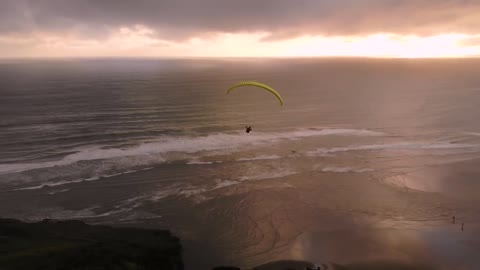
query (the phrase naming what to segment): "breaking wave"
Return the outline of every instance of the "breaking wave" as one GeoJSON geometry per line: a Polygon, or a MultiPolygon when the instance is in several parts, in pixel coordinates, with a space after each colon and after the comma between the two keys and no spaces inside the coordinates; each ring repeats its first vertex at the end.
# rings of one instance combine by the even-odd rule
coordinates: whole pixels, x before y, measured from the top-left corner
{"type": "Polygon", "coordinates": [[[257,156],[249,158],[240,158],[236,160],[238,161],[248,161],[265,160],[273,160],[282,158],[281,156],[275,155],[259,155],[261,156],[257,156]]]}
{"type": "Polygon", "coordinates": [[[145,142],[134,147],[105,149],[100,146],[97,146],[80,149],[76,153],[68,155],[59,160],[53,161],[30,163],[0,164],[0,174],[2,174],[58,166],[62,166],[83,161],[100,160],[130,157],[155,157],[156,162],[160,161],[158,155],[161,155],[172,152],[193,153],[202,151],[225,150],[251,145],[261,145],[274,143],[280,140],[294,140],[309,137],[334,135],[367,136],[381,136],[383,133],[362,129],[299,129],[299,130],[280,132],[259,132],[246,136],[242,133],[219,133],[206,136],[188,137],[166,137],[153,141],[145,142]]]}
{"type": "Polygon", "coordinates": [[[325,172],[343,173],[347,173],[351,172],[358,173],[371,172],[375,170],[368,168],[361,168],[343,167],[326,167],[321,169],[320,170],[320,171],[325,172]]]}
{"type": "Polygon", "coordinates": [[[306,156],[320,156],[329,154],[333,153],[353,151],[359,151],[382,150],[440,150],[463,149],[473,149],[480,150],[480,144],[460,144],[447,142],[445,143],[415,143],[405,142],[403,143],[382,144],[362,145],[357,145],[344,147],[324,148],[320,148],[313,151],[308,151],[306,156]]]}

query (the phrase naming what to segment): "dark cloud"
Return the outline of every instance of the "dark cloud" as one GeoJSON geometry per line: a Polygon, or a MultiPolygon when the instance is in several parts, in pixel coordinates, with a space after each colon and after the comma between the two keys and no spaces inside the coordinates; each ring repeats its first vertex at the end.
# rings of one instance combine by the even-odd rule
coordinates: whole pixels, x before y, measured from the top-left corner
{"type": "Polygon", "coordinates": [[[28,33],[34,31],[44,31],[57,33],[72,32],[90,37],[99,37],[118,27],[141,24],[156,30],[161,37],[168,39],[179,39],[195,36],[207,31],[216,32],[240,32],[265,31],[273,33],[265,40],[275,40],[289,38],[304,34],[351,35],[358,35],[383,32],[426,35],[449,32],[480,33],[480,1],[475,0],[311,0],[0,0],[0,33],[28,33]]]}

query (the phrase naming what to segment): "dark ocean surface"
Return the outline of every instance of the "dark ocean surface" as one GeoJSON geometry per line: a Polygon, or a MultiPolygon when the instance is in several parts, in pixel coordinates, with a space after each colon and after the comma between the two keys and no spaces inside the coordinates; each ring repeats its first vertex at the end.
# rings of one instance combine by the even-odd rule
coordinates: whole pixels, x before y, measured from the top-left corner
{"type": "Polygon", "coordinates": [[[47,218],[78,219],[91,223],[170,229],[183,240],[187,269],[201,269],[224,264],[249,267],[280,259],[306,260],[319,265],[388,261],[409,264],[427,264],[439,269],[480,269],[480,60],[468,59],[435,60],[431,59],[346,59],[226,59],[156,60],[138,59],[56,60],[1,60],[0,65],[0,216],[31,220],[47,218]],[[248,80],[262,81],[278,90],[286,101],[283,107],[269,92],[250,87],[239,88],[227,96],[226,91],[232,84],[248,80]],[[245,134],[245,125],[252,125],[253,132],[245,134]]]}

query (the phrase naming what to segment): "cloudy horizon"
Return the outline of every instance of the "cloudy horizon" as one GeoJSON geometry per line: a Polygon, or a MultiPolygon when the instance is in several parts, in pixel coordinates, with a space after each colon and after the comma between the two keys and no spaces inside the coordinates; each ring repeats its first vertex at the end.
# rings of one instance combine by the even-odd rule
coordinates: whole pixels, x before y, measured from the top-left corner
{"type": "Polygon", "coordinates": [[[410,1],[394,0],[335,1],[331,0],[271,0],[255,1],[203,0],[199,1],[185,0],[96,0],[0,0],[0,57],[171,57],[266,57],[333,56],[404,57],[467,57],[480,56],[480,2],[465,0],[410,1]]]}

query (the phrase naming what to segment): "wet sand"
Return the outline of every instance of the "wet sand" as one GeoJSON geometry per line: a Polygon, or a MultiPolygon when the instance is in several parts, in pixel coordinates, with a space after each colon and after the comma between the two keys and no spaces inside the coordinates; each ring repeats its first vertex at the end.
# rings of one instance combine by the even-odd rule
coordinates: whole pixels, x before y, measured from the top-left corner
{"type": "MultiPolygon", "coordinates": [[[[166,186],[176,185],[164,180],[167,172],[161,166],[154,169],[102,179],[98,181],[77,183],[62,187],[46,187],[42,189],[2,192],[0,199],[0,215],[26,219],[65,218],[81,219],[91,223],[168,229],[181,238],[185,251],[186,269],[206,269],[221,265],[231,265],[247,268],[279,260],[293,260],[308,261],[317,266],[337,264],[351,266],[366,264],[381,265],[385,263],[408,266],[422,265],[439,269],[473,269],[480,264],[478,253],[480,246],[479,207],[472,203],[476,197],[458,198],[447,193],[416,190],[387,181],[382,181],[373,173],[343,173],[313,172],[291,175],[283,177],[238,183],[225,182],[201,189],[182,188],[166,194],[166,186]],[[460,223],[465,223],[465,231],[461,230],[460,223]],[[456,223],[452,224],[452,216],[456,216],[456,223]]],[[[197,182],[207,181],[208,176],[198,176],[197,182]]],[[[185,171],[188,166],[178,165],[177,172],[185,171]]],[[[457,164],[451,168],[468,165],[457,164]]],[[[176,171],[169,165],[169,172],[176,171]]]]}

